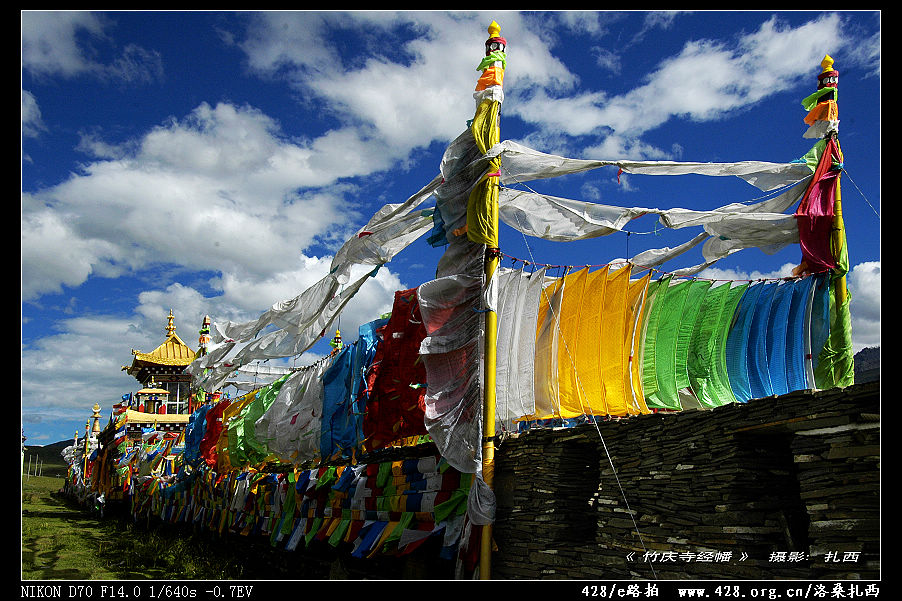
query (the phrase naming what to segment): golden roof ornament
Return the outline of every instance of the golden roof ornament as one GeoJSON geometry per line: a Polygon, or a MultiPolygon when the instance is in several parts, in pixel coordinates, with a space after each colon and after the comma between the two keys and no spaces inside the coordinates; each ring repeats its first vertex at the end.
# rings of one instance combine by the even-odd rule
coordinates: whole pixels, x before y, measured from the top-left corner
{"type": "Polygon", "coordinates": [[[479,92],[497,86],[499,90],[503,84],[504,70],[506,66],[506,39],[500,36],[500,27],[494,19],[488,27],[489,38],[485,42],[485,56],[476,68],[483,73],[477,82],[476,91],[479,92]]]}
{"type": "Polygon", "coordinates": [[[100,432],[100,427],[99,422],[101,417],[100,412],[102,407],[96,402],[92,409],[93,413],[91,417],[93,421],[92,433],[96,434],[100,432]]]}
{"type": "Polygon", "coordinates": [[[168,321],[166,328],[167,338],[155,349],[148,353],[132,349],[134,358],[131,366],[122,366],[122,370],[136,377],[139,381],[143,381],[142,370],[149,365],[156,365],[184,367],[196,359],[196,352],[186,345],[175,332],[174,315],[171,308],[167,317],[168,321]]]}
{"type": "Polygon", "coordinates": [[[176,329],[174,322],[174,314],[170,308],[168,318],[168,324],[166,329],[167,331],[167,338],[173,335],[176,329]]]}

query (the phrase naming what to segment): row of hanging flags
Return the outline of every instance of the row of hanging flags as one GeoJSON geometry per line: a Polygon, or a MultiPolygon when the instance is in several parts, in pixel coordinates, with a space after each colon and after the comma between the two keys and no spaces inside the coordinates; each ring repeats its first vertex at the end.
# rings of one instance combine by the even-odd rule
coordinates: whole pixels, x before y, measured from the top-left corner
{"type": "Polygon", "coordinates": [[[494,520],[494,495],[483,479],[483,404],[486,392],[484,340],[488,321],[495,335],[495,429],[519,430],[539,424],[563,425],[693,407],[706,408],[804,389],[852,384],[851,336],[845,275],[849,267],[838,191],[843,159],[837,138],[837,74],[826,56],[817,92],[805,100],[807,137],[820,138],[808,154],[791,163],[709,163],[583,160],[545,154],[499,138],[506,41],[493,21],[476,91],[476,112],[470,126],[445,149],[438,176],[403,203],[385,205],[334,257],[330,273],[298,297],[276,304],[254,322],[212,324],[210,349],[187,368],[200,390],[218,390],[233,371],[251,361],[299,355],[315,343],[361,286],[398,252],[425,234],[429,244],[446,247],[433,280],[396,294],[390,316],[360,326],[357,339],[326,358],[241,397],[203,404],[193,413],[181,440],[147,439],[133,448],[110,447],[120,487],[128,490],[135,515],[150,513],[171,521],[201,522],[219,530],[264,534],[289,549],[316,540],[351,544],[359,557],[382,549],[396,554],[437,534],[443,550],[466,553],[477,531],[494,520]],[[607,166],[630,174],[736,176],[775,196],[754,204],[732,204],[708,211],[608,206],[518,190],[508,186],[607,166]],[[679,247],[647,250],[620,264],[553,275],[549,268],[485,270],[486,256],[498,258],[498,220],[525,234],[553,240],[577,240],[619,232],[632,218],[652,212],[666,228],[702,228],[679,247]],[[733,252],[752,247],[771,252],[798,243],[803,255],[795,277],[771,281],[718,283],[690,277],[733,252]],[[372,452],[431,440],[439,452],[432,463],[369,463],[372,452]],[[700,244],[704,263],[651,278],[659,265],[700,244]],[[265,472],[266,465],[294,466],[276,473],[265,472]],[[435,208],[419,208],[430,197],[435,208]]]}
{"type": "Polygon", "coordinates": [[[465,527],[467,501],[473,476],[453,469],[437,455],[420,458],[353,465],[347,464],[273,472],[234,469],[222,475],[210,470],[193,471],[175,481],[159,478],[132,481],[129,488],[130,510],[135,520],[156,517],[164,522],[205,528],[217,532],[252,537],[266,537],[272,546],[289,552],[322,544],[348,551],[353,557],[368,558],[378,554],[405,555],[428,543],[433,545],[440,556],[452,560],[460,558],[462,567],[471,571],[475,560],[472,530],[465,527]]]}
{"type": "MultiPolygon", "coordinates": [[[[133,445],[100,444],[87,462],[91,489],[108,497],[125,496],[134,521],[156,518],[166,523],[190,525],[243,536],[268,537],[271,546],[290,551],[325,543],[362,559],[380,554],[405,555],[429,543],[440,557],[456,561],[465,574],[474,571],[479,547],[474,538],[477,532],[467,518],[474,474],[460,472],[438,455],[371,462],[318,463],[317,467],[302,468],[296,446],[289,462],[278,455],[263,432],[269,407],[288,400],[284,392],[292,388],[301,396],[308,393],[320,404],[302,406],[318,414],[331,398],[345,400],[353,379],[345,366],[363,360],[372,374],[378,351],[367,362],[365,356],[375,350],[363,330],[381,324],[380,332],[387,332],[390,320],[378,320],[362,328],[360,340],[340,350],[334,360],[285,376],[270,385],[235,399],[223,399],[201,405],[191,416],[188,426],[179,436],[149,430],[133,445]]],[[[416,425],[387,435],[381,446],[416,445],[425,439],[421,409],[416,425]]],[[[100,437],[105,441],[115,440],[127,414],[115,412],[100,437]]],[[[382,372],[386,381],[395,379],[399,372],[387,365],[382,372]]],[[[397,385],[370,387],[383,393],[398,391],[397,385]]],[[[407,291],[401,302],[410,302],[414,291],[407,291]]],[[[308,449],[317,449],[320,439],[314,437],[308,449]]],[[[333,427],[321,428],[325,442],[333,427]]],[[[337,425],[338,410],[327,420],[337,425]]],[[[288,422],[297,424],[298,412],[288,422]]]]}
{"type": "MultiPolygon", "coordinates": [[[[825,275],[779,281],[732,284],[690,279],[675,282],[671,275],[652,282],[649,274],[632,279],[630,265],[619,268],[582,269],[560,278],[547,277],[545,268],[529,273],[521,269],[500,269],[498,303],[502,316],[498,332],[497,425],[503,430],[523,430],[535,421],[635,415],[656,410],[677,410],[689,407],[712,407],[803,389],[818,388],[818,353],[829,336],[830,279],[825,275]]],[[[218,473],[270,463],[299,464],[360,460],[373,452],[399,445],[419,444],[427,435],[427,374],[419,353],[426,339],[426,322],[415,288],[397,292],[391,316],[361,325],[358,338],[327,359],[285,375],[273,383],[236,398],[203,404],[192,414],[181,439],[148,429],[139,446],[127,447],[125,403],[116,410],[105,435],[120,454],[117,467],[145,464],[136,474],[173,473],[172,465],[162,462],[174,445],[183,449],[185,463],[197,466],[200,461],[218,473]]],[[[448,382],[460,383],[459,373],[451,369],[448,382]]]]}

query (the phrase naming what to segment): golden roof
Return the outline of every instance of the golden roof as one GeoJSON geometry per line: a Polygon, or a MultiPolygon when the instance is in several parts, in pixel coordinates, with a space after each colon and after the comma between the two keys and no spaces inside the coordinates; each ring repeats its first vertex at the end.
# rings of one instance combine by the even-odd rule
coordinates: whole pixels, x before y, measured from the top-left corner
{"type": "MultiPolygon", "coordinates": [[[[174,317],[171,309],[168,316],[167,336],[164,342],[155,349],[148,353],[132,350],[134,357],[133,368],[139,362],[170,366],[186,366],[193,362],[196,356],[196,352],[190,348],[175,334],[174,317]]],[[[123,366],[128,371],[129,367],[123,366]]]]}

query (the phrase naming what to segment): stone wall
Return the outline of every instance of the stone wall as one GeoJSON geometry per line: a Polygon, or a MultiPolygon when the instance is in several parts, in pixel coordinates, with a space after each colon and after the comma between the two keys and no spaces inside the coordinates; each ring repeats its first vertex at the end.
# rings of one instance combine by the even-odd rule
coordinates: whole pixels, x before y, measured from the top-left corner
{"type": "Polygon", "coordinates": [[[494,529],[493,578],[742,579],[879,578],[879,386],[878,382],[825,391],[806,391],[713,409],[654,414],[567,429],[536,430],[506,439],[496,453],[495,489],[499,505],[494,529]]]}

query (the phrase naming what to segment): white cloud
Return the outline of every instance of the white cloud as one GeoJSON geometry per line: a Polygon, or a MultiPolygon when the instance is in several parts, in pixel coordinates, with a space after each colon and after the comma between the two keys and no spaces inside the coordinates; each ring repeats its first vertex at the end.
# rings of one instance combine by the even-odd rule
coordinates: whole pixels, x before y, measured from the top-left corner
{"type": "MultiPolygon", "coordinates": [[[[278,302],[295,296],[313,285],[328,273],[330,265],[330,258],[304,257],[296,269],[281,271],[263,279],[247,276],[234,272],[223,273],[216,285],[223,292],[223,298],[238,309],[248,312],[257,312],[251,317],[256,318],[259,313],[278,302]]],[[[227,318],[235,322],[244,321],[251,318],[249,314],[245,319],[227,318]]]]}
{"type": "MultiPolygon", "coordinates": [[[[337,128],[350,138],[369,141],[366,151],[378,146],[380,153],[401,159],[413,149],[453,138],[464,129],[474,107],[468,90],[473,90],[479,74],[475,67],[479,62],[488,24],[493,18],[502,24],[502,35],[513,41],[511,52],[516,58],[516,68],[505,72],[505,87],[527,87],[526,80],[557,89],[569,88],[576,81],[523,16],[515,13],[491,14],[420,12],[377,12],[349,13],[264,13],[255,16],[240,47],[248,54],[248,66],[260,75],[284,78],[304,94],[305,101],[320,105],[334,116],[337,128]],[[335,45],[336,39],[346,36],[372,46],[372,56],[362,63],[345,63],[335,45]],[[416,32],[405,39],[401,32],[416,32]],[[472,56],[470,63],[459,57],[472,56]],[[384,46],[390,38],[393,47],[384,46]]],[[[352,146],[350,157],[363,158],[352,146]]]]}
{"type": "Polygon", "coordinates": [[[609,71],[615,75],[620,75],[622,68],[622,62],[620,57],[617,53],[606,48],[598,47],[593,47],[591,50],[597,65],[603,69],[609,71]]]}
{"type": "Polygon", "coordinates": [[[309,188],[334,182],[342,173],[311,169],[310,160],[315,152],[286,140],[272,119],[251,108],[221,104],[214,107],[203,104],[183,120],[152,129],[126,156],[84,164],[83,170],[58,185],[23,196],[22,242],[23,297],[29,300],[40,293],[59,290],[60,285],[77,286],[93,273],[121,273],[124,269],[139,270],[156,263],[172,263],[203,270],[228,270],[261,277],[298,267],[303,250],[321,238],[328,241],[364,217],[341,197],[350,187],[336,186],[321,190],[309,188]]]}
{"type": "Polygon", "coordinates": [[[684,13],[681,11],[651,11],[645,15],[645,25],[643,32],[656,28],[669,29],[678,16],[684,13]]]}
{"type": "Polygon", "coordinates": [[[77,38],[79,34],[85,34],[95,40],[102,37],[105,23],[103,18],[87,12],[53,11],[24,11],[22,15],[21,27],[22,41],[22,68],[38,76],[56,75],[70,77],[92,71],[97,67],[86,55],[77,38]]]}
{"type": "Polygon", "coordinates": [[[699,278],[727,281],[754,281],[764,279],[774,279],[788,277],[792,276],[792,271],[796,266],[795,264],[787,263],[779,268],[768,272],[753,271],[749,272],[735,269],[715,267],[709,267],[698,274],[699,278]]]}
{"type": "Polygon", "coordinates": [[[42,132],[46,131],[46,126],[43,122],[40,109],[34,95],[26,90],[22,90],[21,97],[21,110],[22,132],[23,137],[38,137],[42,132]]]}
{"type": "Polygon", "coordinates": [[[616,21],[619,20],[618,13],[604,13],[596,11],[563,11],[556,14],[560,23],[569,29],[576,32],[596,35],[605,32],[612,19],[616,21]]]}
{"type": "MultiPolygon", "coordinates": [[[[177,319],[177,333],[194,349],[201,320],[208,313],[215,321],[255,319],[272,304],[295,296],[328,273],[331,257],[306,256],[303,251],[312,244],[342,242],[370,216],[343,198],[355,187],[334,182],[343,173],[317,155],[317,150],[288,140],[273,119],[250,107],[202,105],[184,119],[174,119],[123,145],[107,145],[98,133],[83,137],[83,147],[93,151],[95,159],[61,184],[22,196],[22,300],[37,301],[41,295],[78,287],[93,275],[114,276],[129,273],[148,279],[160,266],[168,270],[199,270],[214,274],[204,285],[205,293],[187,283],[149,278],[145,289],[136,289],[138,303],[128,318],[101,315],[57,322],[57,333],[23,346],[23,416],[58,413],[102,399],[107,406],[136,385],[133,378],[119,374],[119,366],[131,362],[131,347],[149,352],[163,340],[165,317],[171,308],[177,319]],[[69,388],[72,396],[57,410],[48,409],[58,391],[69,388]],[[77,386],[69,386],[69,379],[79,379],[77,386]],[[96,339],[87,332],[95,327],[96,339]]],[[[340,324],[350,341],[359,325],[389,310],[394,291],[404,286],[388,268],[383,268],[345,309],[340,324]]]]}
{"type": "MultiPolygon", "coordinates": [[[[276,121],[253,107],[202,103],[186,117],[174,117],[137,139],[117,144],[107,143],[99,131],[83,134],[79,147],[94,159],[66,181],[23,197],[23,288],[25,299],[79,284],[92,274],[113,274],[143,269],[156,263],[175,263],[192,269],[221,270],[226,276],[260,281],[297,267],[309,245],[342,240],[364,216],[344,198],[353,188],[333,185],[340,179],[369,175],[404,163],[412,149],[451,139],[464,128],[472,110],[459,91],[474,87],[487,16],[440,13],[299,13],[255,12],[246,39],[239,44],[248,54],[248,66],[258,74],[283,76],[320,102],[327,100],[336,117],[335,126],[317,139],[289,140],[276,121]],[[361,36],[374,45],[400,29],[417,31],[397,48],[377,49],[364,64],[342,64],[334,33],[361,36]],[[75,270],[54,253],[60,245],[74,250],[75,270]],[[472,64],[461,63],[459,55],[473,54],[472,64]]],[[[82,31],[97,43],[113,22],[87,13],[30,13],[23,28],[28,48],[26,66],[33,71],[69,75],[96,70],[84,57],[82,31]],[[61,51],[70,54],[73,64],[65,66],[53,60],[61,51]],[[44,32],[56,31],[56,44],[49,45],[44,32]]],[[[518,62],[530,78],[547,83],[573,81],[517,15],[509,15],[504,32],[518,40],[518,62]]]]}
{"type": "MultiPolygon", "coordinates": [[[[600,141],[590,151],[615,152],[625,149],[632,153],[631,158],[661,158],[669,155],[669,149],[656,149],[636,141],[640,136],[675,118],[703,121],[718,120],[798,83],[802,77],[811,77],[811,66],[820,62],[827,50],[836,53],[844,50],[850,42],[842,31],[843,21],[835,14],[826,14],[796,28],[786,26],[775,17],[767,21],[756,31],[742,37],[733,44],[704,39],[688,41],[679,53],[666,59],[645,78],[645,83],[624,94],[614,96],[584,87],[581,93],[564,97],[551,87],[535,91],[528,99],[520,98],[506,109],[538,128],[564,132],[573,137],[593,136],[600,141]]],[[[674,14],[653,13],[649,16],[659,21],[648,26],[668,27],[674,14]]],[[[594,158],[623,158],[621,154],[603,154],[594,158]]]]}
{"type": "Polygon", "coordinates": [[[60,77],[69,78],[86,75],[107,81],[134,83],[148,83],[159,79],[163,73],[161,55],[129,43],[107,63],[96,61],[99,48],[109,43],[106,31],[115,25],[114,20],[107,16],[94,13],[77,11],[23,11],[21,17],[22,57],[22,68],[37,78],[60,77]]]}
{"type": "Polygon", "coordinates": [[[24,195],[21,234],[22,300],[32,300],[43,294],[60,292],[63,286],[75,287],[81,284],[103,264],[110,266],[112,257],[118,254],[115,243],[79,234],[64,220],[65,214],[42,208],[35,210],[26,210],[26,206],[34,204],[24,195]]]}
{"type": "Polygon", "coordinates": [[[881,340],[881,277],[880,262],[867,262],[856,265],[847,276],[847,284],[851,295],[850,308],[852,319],[853,347],[856,352],[866,347],[880,346],[881,340]]]}
{"type": "Polygon", "coordinates": [[[23,417],[34,415],[34,419],[51,420],[61,416],[72,418],[72,413],[84,415],[86,408],[99,401],[107,412],[113,402],[118,401],[121,395],[132,389],[136,381],[121,370],[121,366],[131,364],[131,348],[150,351],[163,341],[163,335],[153,336],[154,332],[162,332],[165,321],[156,323],[154,330],[136,327],[136,321],[105,315],[95,315],[62,320],[55,324],[58,332],[23,347],[21,358],[23,389],[22,393],[23,417]]]}

